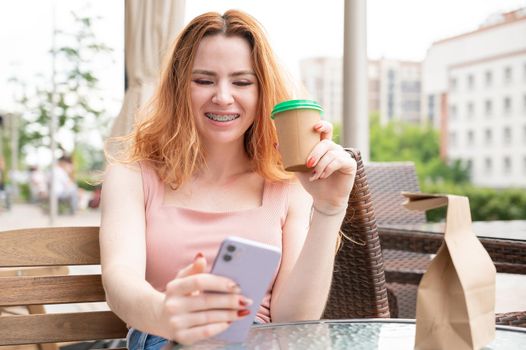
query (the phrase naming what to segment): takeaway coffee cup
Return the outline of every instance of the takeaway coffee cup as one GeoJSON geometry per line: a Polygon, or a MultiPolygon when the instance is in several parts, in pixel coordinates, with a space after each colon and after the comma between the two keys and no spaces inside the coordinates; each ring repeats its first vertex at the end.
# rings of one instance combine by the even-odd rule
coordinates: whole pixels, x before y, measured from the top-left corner
{"type": "Polygon", "coordinates": [[[316,102],[311,100],[288,100],[278,104],[273,108],[272,115],[278,134],[279,150],[281,154],[285,170],[293,172],[303,172],[311,170],[306,167],[307,158],[314,147],[320,140],[320,135],[313,128],[316,123],[320,121],[323,110],[321,106],[316,102]]]}

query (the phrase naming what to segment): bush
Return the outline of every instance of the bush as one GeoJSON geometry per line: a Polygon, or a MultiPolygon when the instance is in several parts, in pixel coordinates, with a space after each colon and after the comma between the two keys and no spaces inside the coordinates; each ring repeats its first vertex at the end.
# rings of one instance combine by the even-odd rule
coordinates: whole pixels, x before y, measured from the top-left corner
{"type": "MultiPolygon", "coordinates": [[[[526,192],[524,189],[514,188],[503,189],[481,188],[475,187],[471,185],[457,185],[445,183],[439,183],[429,184],[422,184],[421,192],[431,193],[442,193],[462,195],[469,197],[472,220],[477,221],[506,220],[526,220],[526,192]]],[[[445,208],[432,210],[427,212],[427,217],[429,221],[442,221],[445,217],[445,208]]]]}

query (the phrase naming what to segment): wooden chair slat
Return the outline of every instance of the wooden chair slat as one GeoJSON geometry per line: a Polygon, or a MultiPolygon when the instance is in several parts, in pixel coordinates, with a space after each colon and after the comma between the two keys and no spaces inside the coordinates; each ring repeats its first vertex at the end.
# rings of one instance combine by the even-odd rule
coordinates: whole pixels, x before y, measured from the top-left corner
{"type": "Polygon", "coordinates": [[[53,227],[51,228],[27,229],[5,231],[0,234],[0,266],[7,267],[40,266],[65,265],[94,265],[100,263],[100,252],[98,238],[99,227],[77,227],[73,228],[65,227],[53,227]]]}
{"type": "Polygon", "coordinates": [[[125,325],[116,315],[109,311],[102,311],[98,312],[85,312],[79,313],[34,315],[12,316],[0,317],[0,345],[17,345],[41,343],[48,343],[91,340],[100,339],[116,339],[125,338],[128,330],[125,325]]]}
{"type": "Polygon", "coordinates": [[[30,267],[8,268],[0,268],[0,277],[29,276],[47,276],[66,275],[70,272],[67,266],[51,266],[49,267],[30,267]]]}
{"type": "Polygon", "coordinates": [[[47,276],[25,277],[4,277],[0,278],[0,285],[2,289],[2,293],[0,293],[0,306],[32,305],[39,304],[52,304],[105,301],[105,294],[100,275],[74,275],[70,276],[47,276]]]}

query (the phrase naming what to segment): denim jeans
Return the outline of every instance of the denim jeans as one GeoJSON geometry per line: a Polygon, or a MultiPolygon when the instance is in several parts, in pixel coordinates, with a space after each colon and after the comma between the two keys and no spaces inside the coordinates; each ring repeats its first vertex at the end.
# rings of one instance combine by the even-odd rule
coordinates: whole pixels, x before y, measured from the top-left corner
{"type": "Polygon", "coordinates": [[[128,332],[127,339],[127,348],[130,350],[161,350],[168,342],[168,340],[159,336],[157,336],[142,332],[131,327],[128,332]]]}

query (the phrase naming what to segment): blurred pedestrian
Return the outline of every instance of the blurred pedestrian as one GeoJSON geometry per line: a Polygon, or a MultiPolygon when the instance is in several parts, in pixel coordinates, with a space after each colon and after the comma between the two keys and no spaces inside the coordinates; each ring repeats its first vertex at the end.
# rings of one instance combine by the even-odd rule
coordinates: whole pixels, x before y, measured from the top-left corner
{"type": "Polygon", "coordinates": [[[47,185],[48,181],[45,173],[40,170],[37,166],[30,166],[28,170],[29,170],[28,180],[29,184],[30,200],[31,203],[40,203],[44,201],[48,196],[48,189],[47,185]]]}
{"type": "Polygon", "coordinates": [[[71,157],[63,156],[58,161],[55,169],[53,181],[55,192],[60,203],[67,203],[70,214],[74,214],[78,207],[78,187],[74,179],[73,164],[71,157]]]}

